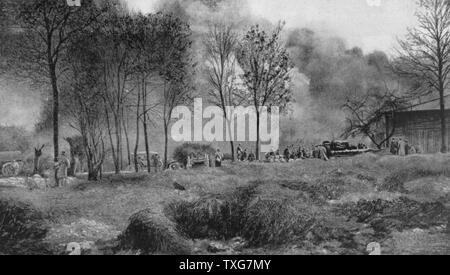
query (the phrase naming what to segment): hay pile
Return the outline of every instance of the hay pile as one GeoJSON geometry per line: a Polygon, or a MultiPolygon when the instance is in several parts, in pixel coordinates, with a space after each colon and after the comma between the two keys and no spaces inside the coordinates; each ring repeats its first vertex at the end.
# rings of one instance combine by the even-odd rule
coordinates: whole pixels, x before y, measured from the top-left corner
{"type": "Polygon", "coordinates": [[[0,200],[0,253],[5,254],[22,254],[26,255],[43,254],[51,254],[50,248],[43,241],[47,234],[48,230],[48,226],[45,220],[45,215],[28,204],[20,202],[15,202],[11,200],[0,200]]]}
{"type": "Polygon", "coordinates": [[[248,186],[240,188],[233,192],[223,195],[208,196],[193,202],[173,202],[167,205],[165,212],[168,217],[176,223],[178,229],[192,239],[202,239],[229,240],[235,237],[243,237],[250,246],[273,245],[285,244],[303,235],[314,218],[306,212],[299,209],[289,198],[281,199],[261,193],[262,186],[267,187],[260,183],[253,183],[248,186]]]}
{"type": "Polygon", "coordinates": [[[256,186],[252,185],[247,187],[239,188],[235,191],[224,195],[209,195],[193,202],[181,201],[176,201],[168,204],[165,208],[165,212],[168,217],[176,223],[178,229],[186,235],[193,239],[209,238],[216,239],[230,239],[234,237],[239,236],[239,232],[242,228],[245,221],[245,216],[246,208],[255,194],[256,190],[256,186]]]}
{"type": "Polygon", "coordinates": [[[191,253],[189,243],[175,230],[175,226],[168,220],[155,214],[150,210],[144,210],[139,212],[131,217],[129,225],[124,233],[119,238],[119,249],[126,251],[129,250],[139,251],[144,254],[156,254],[179,255],[187,255],[191,253]]]}

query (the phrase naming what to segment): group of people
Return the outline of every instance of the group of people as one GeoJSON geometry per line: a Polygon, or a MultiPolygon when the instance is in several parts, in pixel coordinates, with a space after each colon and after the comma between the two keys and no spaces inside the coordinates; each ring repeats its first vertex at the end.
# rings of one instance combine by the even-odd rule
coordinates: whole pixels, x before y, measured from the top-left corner
{"type": "Polygon", "coordinates": [[[324,145],[320,145],[312,146],[310,149],[304,146],[300,146],[296,147],[294,144],[290,146],[285,148],[282,155],[279,150],[274,151],[274,150],[266,155],[266,161],[273,162],[287,162],[299,160],[310,159],[320,159],[328,162],[329,158],[328,149],[324,145]]]}
{"type": "Polygon", "coordinates": [[[420,149],[418,147],[410,145],[408,140],[404,138],[394,138],[391,140],[390,147],[390,152],[394,155],[400,156],[404,156],[418,154],[420,153],[420,149]]]}
{"type": "Polygon", "coordinates": [[[242,145],[240,143],[237,148],[237,160],[241,162],[252,162],[256,161],[256,155],[251,151],[249,152],[247,148],[243,149],[242,145]]]}

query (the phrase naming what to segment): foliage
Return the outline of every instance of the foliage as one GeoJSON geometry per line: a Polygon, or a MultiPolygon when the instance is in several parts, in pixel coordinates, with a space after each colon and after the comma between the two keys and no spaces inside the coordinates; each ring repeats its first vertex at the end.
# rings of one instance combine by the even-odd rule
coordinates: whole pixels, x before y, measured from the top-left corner
{"type": "Polygon", "coordinates": [[[47,247],[42,242],[48,231],[48,227],[45,222],[45,218],[44,214],[35,209],[29,204],[14,202],[10,200],[0,200],[0,253],[11,254],[42,254],[46,252],[49,252],[47,247]]]}
{"type": "Polygon", "coordinates": [[[268,34],[257,25],[252,27],[245,35],[239,47],[237,58],[239,64],[243,71],[242,80],[249,93],[248,104],[254,106],[257,111],[257,122],[256,129],[257,131],[256,158],[259,159],[260,147],[259,133],[260,129],[259,113],[260,107],[268,107],[269,111],[273,107],[277,107],[283,110],[292,99],[292,91],[289,86],[291,66],[287,51],[280,42],[283,25],[279,24],[272,34],[268,34]]]}

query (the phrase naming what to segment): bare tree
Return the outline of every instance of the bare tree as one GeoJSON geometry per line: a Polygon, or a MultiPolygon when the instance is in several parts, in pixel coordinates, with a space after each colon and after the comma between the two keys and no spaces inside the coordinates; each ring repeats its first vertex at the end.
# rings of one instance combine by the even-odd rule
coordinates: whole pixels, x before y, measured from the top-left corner
{"type": "MultiPolygon", "coordinates": [[[[147,163],[150,164],[151,160],[150,152],[149,129],[149,124],[156,120],[149,117],[157,115],[156,109],[160,103],[155,96],[155,92],[152,88],[151,84],[159,78],[159,70],[160,60],[157,55],[158,43],[157,31],[159,26],[166,16],[162,14],[152,14],[146,15],[138,14],[134,19],[134,31],[132,34],[132,46],[135,52],[138,61],[135,65],[134,70],[134,81],[137,87],[137,105],[132,107],[136,107],[136,142],[134,156],[135,171],[138,171],[138,164],[137,151],[139,146],[140,124],[143,126],[144,140],[146,153],[147,163]]],[[[151,166],[147,165],[148,171],[151,174],[151,166]]]]}
{"type": "Polygon", "coordinates": [[[21,38],[15,47],[15,53],[14,55],[17,60],[16,64],[20,64],[20,71],[36,79],[40,79],[43,75],[48,80],[47,83],[51,86],[52,92],[53,114],[53,132],[54,154],[56,162],[59,154],[59,114],[60,92],[59,81],[66,68],[63,67],[61,62],[65,57],[68,45],[73,37],[78,33],[92,25],[100,13],[95,4],[91,0],[83,1],[82,7],[69,7],[65,1],[53,0],[32,0],[28,1],[18,1],[16,9],[19,11],[18,21],[21,29],[21,38]]]}
{"type": "Polygon", "coordinates": [[[257,133],[256,150],[256,158],[260,160],[260,107],[267,107],[276,106],[281,109],[285,108],[292,99],[292,92],[289,88],[291,66],[288,54],[286,50],[282,45],[280,41],[281,32],[283,28],[283,24],[279,24],[271,35],[260,29],[258,25],[251,27],[244,37],[239,49],[238,62],[244,73],[242,77],[249,94],[250,103],[255,107],[257,123],[256,128],[257,133]]]}
{"type": "MultiPolygon", "coordinates": [[[[227,122],[227,127],[231,128],[231,118],[228,118],[227,107],[234,107],[242,103],[245,98],[243,91],[239,91],[237,87],[237,75],[236,71],[237,63],[235,55],[238,43],[238,35],[234,30],[233,25],[213,24],[210,29],[204,40],[204,44],[206,55],[207,66],[206,71],[207,78],[210,88],[209,95],[213,104],[214,104],[222,109],[224,117],[227,122]]],[[[234,137],[229,136],[232,158],[234,162],[235,154],[234,137]]],[[[232,131],[228,131],[231,135],[232,131]]]]}
{"type": "Polygon", "coordinates": [[[396,129],[395,120],[395,112],[405,106],[406,102],[405,97],[399,96],[399,89],[389,89],[386,83],[386,87],[384,91],[380,93],[376,88],[361,97],[356,95],[348,99],[342,108],[348,113],[347,122],[347,127],[341,137],[345,138],[361,136],[368,137],[377,148],[380,149],[389,142],[395,133],[396,129]],[[392,119],[393,125],[386,125],[386,117],[388,116],[392,119]],[[385,135],[382,129],[386,129],[387,131],[385,135]]]}
{"type": "Polygon", "coordinates": [[[192,86],[194,69],[195,66],[190,58],[190,49],[192,44],[191,37],[191,30],[188,24],[171,15],[167,15],[161,22],[160,29],[157,34],[159,38],[157,53],[158,58],[160,61],[159,73],[162,81],[162,103],[161,103],[164,132],[164,167],[168,167],[168,153],[169,127],[172,122],[174,107],[185,104],[191,100],[194,89],[192,86]]]}
{"type": "Polygon", "coordinates": [[[111,11],[102,18],[101,26],[97,31],[97,49],[99,54],[102,58],[103,100],[109,137],[115,168],[115,173],[119,174],[123,168],[123,148],[124,120],[124,110],[133,90],[128,87],[132,79],[134,64],[138,61],[132,51],[129,34],[133,27],[133,20],[130,15],[121,13],[116,11],[111,11]]]}
{"type": "MultiPolygon", "coordinates": [[[[63,114],[68,121],[69,125],[80,134],[82,140],[75,143],[81,143],[84,150],[83,156],[85,157],[88,170],[88,179],[91,181],[97,181],[101,176],[103,163],[107,153],[104,140],[106,135],[106,115],[103,111],[104,107],[103,97],[104,91],[102,79],[103,71],[103,61],[96,48],[96,42],[93,38],[93,34],[88,32],[82,36],[77,42],[71,45],[71,55],[67,62],[68,71],[67,73],[69,77],[65,78],[64,86],[64,93],[62,94],[63,114]]],[[[66,139],[70,144],[74,143],[74,139],[66,139]]],[[[75,144],[70,147],[73,148],[75,144]]]]}
{"type": "Polygon", "coordinates": [[[415,81],[417,86],[413,93],[418,95],[439,94],[440,100],[441,140],[441,152],[446,153],[448,149],[447,146],[447,129],[445,113],[445,92],[449,84],[450,62],[450,6],[448,0],[418,0],[419,9],[416,14],[418,21],[418,25],[410,29],[407,36],[404,41],[399,41],[400,47],[398,51],[399,55],[395,67],[397,72],[400,76],[407,77],[415,81]]]}

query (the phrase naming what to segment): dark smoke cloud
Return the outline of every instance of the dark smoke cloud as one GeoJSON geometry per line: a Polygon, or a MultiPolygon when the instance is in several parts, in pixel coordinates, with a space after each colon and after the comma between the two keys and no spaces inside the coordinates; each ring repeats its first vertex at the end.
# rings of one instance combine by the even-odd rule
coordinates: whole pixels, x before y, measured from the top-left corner
{"type": "Polygon", "coordinates": [[[377,52],[366,54],[359,48],[348,48],[346,42],[338,37],[323,36],[309,29],[297,29],[288,31],[286,39],[286,44],[296,68],[292,83],[296,101],[293,105],[293,113],[290,118],[284,121],[284,143],[294,142],[298,139],[310,142],[318,142],[340,138],[346,123],[346,115],[342,108],[347,99],[351,97],[361,97],[372,89],[382,89],[385,82],[395,82],[395,78],[389,69],[389,58],[382,52],[377,52]],[[289,129],[293,126],[295,130],[289,129]],[[296,136],[291,135],[295,132],[296,136]]]}

